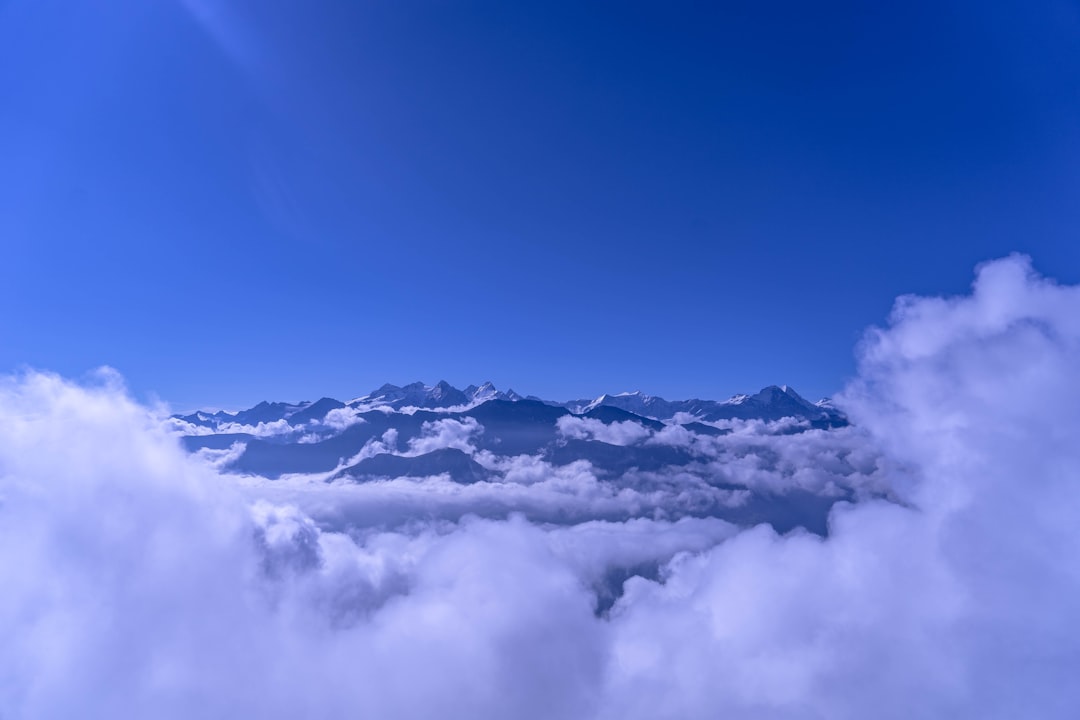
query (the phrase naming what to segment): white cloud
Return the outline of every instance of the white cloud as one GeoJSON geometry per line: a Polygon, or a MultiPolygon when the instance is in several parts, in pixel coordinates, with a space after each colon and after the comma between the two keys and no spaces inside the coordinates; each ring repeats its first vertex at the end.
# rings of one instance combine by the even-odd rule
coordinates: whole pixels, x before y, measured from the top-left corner
{"type": "MultiPolygon", "coordinates": [[[[784,480],[821,490],[852,475],[893,490],[902,503],[868,500],[834,509],[828,539],[799,532],[780,537],[766,526],[742,531],[713,518],[648,519],[649,511],[676,512],[701,478],[682,471],[623,488],[600,481],[584,461],[556,469],[541,458],[478,456],[501,469],[505,482],[464,486],[438,480],[345,485],[225,476],[183,451],[156,415],[125,398],[117,382],[82,388],[45,374],[26,374],[0,383],[0,717],[222,717],[656,718],[1077,717],[1080,699],[1075,683],[1080,636],[1077,624],[1080,469],[1080,291],[1039,280],[1021,257],[983,266],[970,297],[902,300],[888,326],[870,334],[860,352],[859,377],[839,399],[859,429],[769,436],[746,428],[709,441],[715,468],[769,488],[784,480]],[[545,522],[507,513],[520,505],[548,512],[545,522]],[[613,522],[606,514],[636,509],[637,519],[613,522]]],[[[477,429],[435,424],[426,432],[429,442],[466,445],[477,429]]]]}
{"type": "Polygon", "coordinates": [[[321,426],[326,427],[336,432],[340,432],[354,425],[363,423],[367,421],[361,415],[361,410],[353,407],[346,406],[346,407],[331,409],[322,420],[315,420],[308,424],[314,427],[321,426]]]}
{"type": "Polygon", "coordinates": [[[391,427],[378,438],[373,438],[365,443],[359,452],[339,464],[330,474],[331,475],[344,468],[355,464],[365,459],[381,454],[397,454],[399,430],[391,427]]]}
{"type": "Polygon", "coordinates": [[[271,437],[285,435],[298,431],[285,418],[269,422],[261,422],[255,425],[232,422],[222,423],[215,428],[198,425],[173,417],[164,420],[165,425],[174,432],[180,435],[204,436],[216,434],[247,434],[259,437],[271,437]]]}
{"type": "Polygon", "coordinates": [[[632,445],[642,441],[651,436],[652,432],[641,424],[631,420],[609,423],[605,423],[598,419],[565,415],[557,419],[556,425],[560,434],[564,437],[573,439],[594,440],[615,445],[626,446],[632,445]]]}
{"type": "Polygon", "coordinates": [[[222,471],[228,466],[239,458],[245,451],[247,446],[246,443],[237,441],[231,444],[229,448],[223,449],[202,448],[195,452],[194,456],[205,461],[217,470],[222,471]]]}
{"type": "Polygon", "coordinates": [[[871,334],[861,356],[860,378],[840,401],[886,450],[914,508],[876,502],[835,510],[829,540],[802,535],[779,539],[765,527],[746,533],[702,555],[672,564],[666,585],[634,580],[616,610],[620,626],[607,696],[617,700],[603,716],[868,717],[1069,717],[1080,707],[1080,694],[1068,683],[1080,637],[1070,617],[1080,594],[1080,577],[1071,564],[1080,536],[1071,518],[1080,507],[1080,490],[1073,477],[1080,455],[1074,440],[1080,430],[1080,385],[1074,373],[1080,358],[1080,298],[1075,290],[1032,279],[1024,261],[1014,258],[982,268],[972,297],[901,301],[889,327],[871,334]]]}
{"type": "Polygon", "coordinates": [[[472,438],[483,431],[483,427],[475,418],[466,417],[460,420],[452,419],[442,419],[435,421],[428,421],[423,423],[420,436],[409,441],[409,455],[415,455],[426,454],[443,448],[455,448],[471,454],[477,450],[472,442],[472,438]]]}
{"type": "Polygon", "coordinates": [[[683,447],[689,449],[699,449],[703,452],[708,452],[711,447],[709,439],[694,432],[678,424],[671,424],[664,427],[646,440],[646,444],[665,445],[675,447],[683,447]]]}

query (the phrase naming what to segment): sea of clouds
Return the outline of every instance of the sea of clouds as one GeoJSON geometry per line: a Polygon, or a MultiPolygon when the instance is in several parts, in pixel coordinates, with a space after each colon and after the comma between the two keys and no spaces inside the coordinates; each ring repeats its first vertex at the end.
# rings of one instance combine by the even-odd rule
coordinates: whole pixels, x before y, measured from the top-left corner
{"type": "MultiPolygon", "coordinates": [[[[886,326],[870,331],[858,349],[859,373],[836,401],[854,422],[843,434],[770,434],[774,464],[725,469],[765,487],[803,481],[822,493],[820,463],[859,464],[873,491],[831,510],[827,537],[799,530],[780,536],[767,525],[745,528],[714,517],[678,516],[678,479],[660,478],[647,488],[660,511],[620,519],[605,510],[636,500],[603,490],[584,466],[552,467],[535,458],[504,459],[497,495],[487,482],[464,486],[440,478],[346,484],[222,475],[210,458],[185,454],[159,409],[137,405],[110,372],[80,384],[35,371],[0,380],[0,718],[200,717],[543,718],[1076,718],[1080,712],[1080,324],[1080,290],[1038,277],[1023,256],[980,266],[971,294],[953,298],[901,298],[886,326]],[[491,504],[513,494],[551,508],[549,516],[491,504]]],[[[559,429],[570,438],[611,434],[617,442],[703,442],[570,419],[559,429]]],[[[410,451],[439,446],[469,448],[474,427],[432,426],[410,451]]]]}

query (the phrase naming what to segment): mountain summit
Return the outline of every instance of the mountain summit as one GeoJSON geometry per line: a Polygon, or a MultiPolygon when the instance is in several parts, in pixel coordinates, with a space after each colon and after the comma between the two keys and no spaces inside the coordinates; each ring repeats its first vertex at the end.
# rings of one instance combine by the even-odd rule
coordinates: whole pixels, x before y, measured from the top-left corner
{"type": "Polygon", "coordinates": [[[330,412],[350,409],[358,413],[380,408],[385,411],[426,410],[444,411],[465,410],[495,400],[510,402],[533,401],[564,409],[582,416],[602,407],[615,408],[649,420],[667,422],[679,416],[689,420],[711,422],[726,420],[760,420],[773,421],[788,417],[831,425],[846,423],[843,414],[826,401],[815,404],[807,401],[788,385],[770,385],[753,394],[741,394],[722,401],[704,399],[670,400],[636,391],[601,395],[592,400],[556,401],[532,397],[526,398],[512,390],[500,391],[490,381],[460,389],[443,380],[432,386],[419,381],[400,386],[387,383],[367,394],[345,402],[326,397],[314,402],[289,403],[264,401],[249,409],[233,413],[200,411],[186,415],[176,415],[177,419],[203,428],[214,429],[242,426],[255,426],[283,421],[295,426],[325,419],[330,412]]]}

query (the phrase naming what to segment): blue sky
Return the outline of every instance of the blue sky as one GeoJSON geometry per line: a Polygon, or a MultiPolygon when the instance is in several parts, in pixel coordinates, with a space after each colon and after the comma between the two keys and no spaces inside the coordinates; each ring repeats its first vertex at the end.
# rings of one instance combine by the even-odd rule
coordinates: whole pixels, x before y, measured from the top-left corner
{"type": "Polygon", "coordinates": [[[0,9],[0,370],[31,366],[77,376],[104,363],[121,370],[138,396],[155,394],[182,408],[359,394],[386,381],[481,382],[560,399],[635,388],[670,397],[723,396],[776,382],[815,397],[835,391],[852,371],[852,348],[866,325],[882,321],[898,293],[961,292],[977,262],[1016,251],[1030,253],[1038,269],[1067,282],[1080,281],[1080,8],[1070,2],[746,3],[536,3],[171,0],[2,0],[0,9]]]}

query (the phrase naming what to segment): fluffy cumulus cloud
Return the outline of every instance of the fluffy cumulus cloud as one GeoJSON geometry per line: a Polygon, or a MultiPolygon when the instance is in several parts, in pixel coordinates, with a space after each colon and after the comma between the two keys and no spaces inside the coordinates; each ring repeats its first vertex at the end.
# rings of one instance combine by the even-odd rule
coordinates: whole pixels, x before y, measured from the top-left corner
{"type": "MultiPolygon", "coordinates": [[[[832,508],[828,537],[671,512],[654,517],[605,517],[605,506],[682,492],[678,477],[641,478],[630,501],[605,489],[586,462],[554,467],[536,457],[475,456],[500,473],[496,481],[463,486],[444,480],[352,484],[270,481],[221,474],[206,458],[185,453],[157,414],[130,401],[114,377],[81,386],[41,373],[0,380],[0,718],[112,717],[655,718],[1076,717],[1080,712],[1080,628],[1074,618],[1080,599],[1080,484],[1080,290],[1041,279],[1017,256],[980,267],[972,293],[956,298],[902,298],[886,326],[870,332],[859,349],[860,373],[839,400],[855,423],[842,434],[738,432],[707,438],[670,429],[617,439],[687,448],[719,474],[765,486],[785,482],[822,492],[853,471],[874,478],[874,490],[832,508]],[[555,503],[548,516],[492,510],[495,489],[555,503]],[[440,496],[454,513],[417,512],[421,496],[440,496]]],[[[457,422],[426,427],[416,448],[471,448],[480,431],[457,422]]],[[[595,432],[584,424],[563,433],[595,432]]]]}
{"type": "Polygon", "coordinates": [[[346,406],[346,407],[332,409],[320,420],[314,420],[309,423],[310,427],[317,428],[324,427],[334,431],[342,431],[354,425],[366,422],[361,416],[361,412],[358,408],[346,406]]]}
{"type": "Polygon", "coordinates": [[[223,423],[215,428],[201,426],[176,417],[169,417],[163,421],[167,426],[179,434],[196,436],[220,433],[240,433],[247,434],[257,437],[271,437],[293,433],[295,429],[284,419],[267,422],[261,422],[253,425],[233,422],[223,423]]]}
{"type": "Polygon", "coordinates": [[[472,442],[472,437],[482,431],[482,427],[475,418],[468,417],[461,420],[449,419],[443,419],[431,422],[425,422],[422,427],[421,435],[409,442],[409,453],[415,455],[429,453],[439,449],[452,448],[474,453],[476,449],[472,442]]]}
{"type": "Polygon", "coordinates": [[[605,423],[597,419],[568,415],[559,418],[557,422],[558,431],[562,436],[573,439],[596,440],[615,445],[626,446],[633,445],[650,437],[653,433],[641,424],[633,421],[624,421],[609,423],[605,423]]]}

